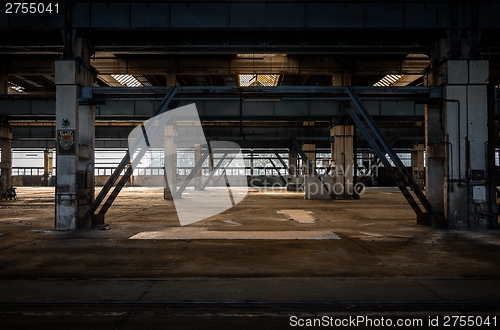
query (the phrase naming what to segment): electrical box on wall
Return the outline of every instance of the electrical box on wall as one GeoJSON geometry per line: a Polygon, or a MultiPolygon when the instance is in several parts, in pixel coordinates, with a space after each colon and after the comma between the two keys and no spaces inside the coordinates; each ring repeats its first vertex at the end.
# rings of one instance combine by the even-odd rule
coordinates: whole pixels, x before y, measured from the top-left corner
{"type": "Polygon", "coordinates": [[[472,194],[473,202],[478,203],[485,202],[487,201],[486,196],[486,187],[484,186],[473,186],[472,194]]]}

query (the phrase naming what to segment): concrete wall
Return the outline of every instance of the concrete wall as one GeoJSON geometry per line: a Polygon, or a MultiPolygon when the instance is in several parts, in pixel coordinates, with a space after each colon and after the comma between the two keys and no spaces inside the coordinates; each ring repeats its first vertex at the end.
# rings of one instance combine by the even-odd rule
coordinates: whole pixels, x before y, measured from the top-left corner
{"type": "MultiPolygon", "coordinates": [[[[42,175],[18,175],[16,176],[12,176],[12,184],[15,186],[45,186],[44,179],[42,175]]],[[[54,186],[55,184],[55,177],[50,177],[49,180],[49,186],[54,186]]]]}
{"type": "MultiPolygon", "coordinates": [[[[265,176],[262,175],[258,176],[247,176],[247,181],[249,186],[260,187],[279,187],[285,187],[285,182],[283,182],[282,178],[278,176],[265,176]]],[[[132,185],[129,181],[125,186],[140,186],[163,187],[163,184],[160,179],[156,176],[142,176],[133,176],[132,185]]],[[[110,176],[95,176],[95,180],[96,186],[102,186],[106,183],[110,176]]],[[[225,181],[221,178],[216,186],[225,187],[225,181]]],[[[183,180],[188,176],[179,176],[179,180],[183,180]]],[[[194,187],[194,181],[187,187],[194,187]]],[[[203,180],[206,180],[206,177],[203,177],[203,180]]]]}

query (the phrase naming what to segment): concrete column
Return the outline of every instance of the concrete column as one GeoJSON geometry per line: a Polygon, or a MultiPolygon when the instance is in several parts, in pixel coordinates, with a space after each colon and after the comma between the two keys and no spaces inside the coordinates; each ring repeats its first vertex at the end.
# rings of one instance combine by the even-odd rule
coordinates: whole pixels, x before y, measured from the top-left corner
{"type": "MultiPolygon", "coordinates": [[[[303,150],[313,167],[316,167],[316,145],[314,144],[303,144],[302,147],[303,150]]],[[[302,164],[302,173],[303,175],[312,174],[309,170],[305,161],[303,161],[302,164]]]]}
{"type": "Polygon", "coordinates": [[[335,187],[334,191],[337,199],[353,199],[354,173],[354,156],[353,152],[354,150],[353,146],[354,140],[354,125],[336,125],[331,128],[330,134],[334,137],[334,141],[332,144],[331,156],[332,154],[332,169],[331,173],[335,178],[335,187]],[[343,189],[338,188],[343,186],[343,189]]]}
{"type": "MultiPolygon", "coordinates": [[[[1,184],[2,188],[0,192],[2,196],[6,193],[6,189],[11,185],[12,169],[12,155],[11,150],[12,130],[8,122],[8,117],[0,117],[0,139],[1,159],[0,166],[1,184]]],[[[0,94],[8,94],[8,75],[0,75],[0,94]]]]}
{"type": "Polygon", "coordinates": [[[1,191],[2,197],[6,192],[7,188],[11,186],[12,182],[12,153],[11,149],[12,133],[12,129],[8,122],[7,117],[0,117],[0,139],[1,159],[0,166],[1,172],[1,184],[2,188],[1,191]]]}
{"type": "Polygon", "coordinates": [[[209,173],[213,172],[214,170],[214,156],[213,152],[210,152],[209,157],[209,173]]]}
{"type": "MultiPolygon", "coordinates": [[[[195,174],[194,181],[194,185],[195,191],[201,191],[202,183],[202,168],[200,168],[195,174]]],[[[194,163],[195,167],[197,163],[201,160],[202,152],[201,146],[200,144],[196,144],[194,145],[195,149],[195,154],[194,163]]]]}
{"type": "MultiPolygon", "coordinates": [[[[208,156],[208,170],[209,176],[214,170],[214,166],[215,168],[214,161],[214,156],[213,151],[210,147],[209,152],[210,152],[208,156]]],[[[213,182],[213,180],[210,181],[213,182]]],[[[200,183],[203,184],[203,183],[204,182],[200,183]]]]}
{"type": "Polygon", "coordinates": [[[289,174],[293,177],[297,177],[297,160],[298,156],[297,152],[289,152],[289,174]]]}
{"type": "Polygon", "coordinates": [[[424,174],[424,144],[417,144],[413,146],[411,154],[412,172],[415,181],[419,186],[420,189],[423,190],[425,185],[424,174]]]}
{"type": "Polygon", "coordinates": [[[44,182],[44,186],[50,186],[49,181],[53,171],[53,150],[50,148],[44,151],[44,176],[43,174],[44,182]]]}
{"type": "Polygon", "coordinates": [[[176,192],[171,190],[169,185],[168,176],[172,178],[177,178],[177,159],[175,137],[177,133],[173,126],[164,126],[164,145],[165,151],[169,151],[170,154],[166,154],[164,158],[164,178],[165,182],[164,191],[164,200],[172,200],[176,196],[175,194],[176,192]]]}
{"type": "MultiPolygon", "coordinates": [[[[445,159],[446,151],[450,146],[445,143],[445,133],[444,110],[441,104],[426,104],[424,109],[425,119],[425,144],[426,156],[425,179],[426,194],[428,200],[437,214],[444,217],[444,193],[445,171],[445,159]]],[[[443,43],[437,43],[431,57],[433,60],[431,63],[430,72],[425,76],[426,86],[440,85],[440,68],[439,63],[440,57],[440,53],[446,54],[447,50],[441,50],[443,43]]],[[[452,147],[449,151],[452,152],[452,147]]]]}
{"type": "Polygon", "coordinates": [[[253,181],[254,171],[254,153],[252,149],[250,152],[250,168],[251,166],[250,171],[251,178],[253,181]]]}
{"type": "Polygon", "coordinates": [[[435,212],[439,215],[444,215],[444,192],[445,170],[445,160],[446,150],[449,149],[451,154],[452,148],[444,142],[445,135],[444,133],[443,108],[439,105],[433,104],[425,105],[425,141],[426,153],[425,184],[427,197],[435,212]]]}
{"type": "Polygon", "coordinates": [[[428,158],[427,171],[427,187],[429,199],[438,213],[443,202],[443,212],[449,228],[460,229],[486,229],[489,225],[488,185],[486,181],[488,177],[487,168],[487,144],[488,138],[487,123],[487,87],[489,75],[489,69],[488,62],[483,60],[447,60],[440,67],[441,82],[444,86],[444,101],[440,110],[437,106],[427,106],[426,111],[426,140],[428,158]],[[444,177],[444,184],[439,181],[439,177],[444,177]],[[440,184],[442,185],[442,198],[440,184]]]}
{"type": "MultiPolygon", "coordinates": [[[[354,125],[337,125],[332,128],[330,133],[335,139],[331,145],[332,167],[332,175],[335,176],[335,190],[336,198],[341,199],[353,199],[354,171],[354,125]],[[338,189],[341,185],[344,189],[338,189]]],[[[344,72],[332,74],[332,86],[351,86],[352,75],[351,72],[343,71],[344,72]]]]}
{"type": "Polygon", "coordinates": [[[87,105],[79,105],[80,87],[92,85],[94,81],[95,73],[90,64],[90,51],[81,39],[76,39],[74,46],[74,53],[77,58],[56,60],[55,65],[56,99],[56,130],[57,148],[56,205],[55,224],[56,230],[73,230],[79,228],[78,220],[84,215],[94,198],[94,128],[95,116],[93,106],[87,105]]]}

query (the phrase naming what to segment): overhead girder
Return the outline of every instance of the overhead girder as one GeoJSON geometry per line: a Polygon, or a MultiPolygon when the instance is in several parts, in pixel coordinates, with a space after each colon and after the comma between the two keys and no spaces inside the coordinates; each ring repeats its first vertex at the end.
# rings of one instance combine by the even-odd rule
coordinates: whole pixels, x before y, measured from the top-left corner
{"type": "MultiPolygon", "coordinates": [[[[343,110],[339,103],[348,97],[342,87],[324,86],[306,87],[250,87],[246,88],[234,87],[198,87],[184,86],[179,88],[173,99],[181,105],[195,102],[201,119],[213,121],[224,120],[270,121],[291,120],[319,120],[328,121],[334,116],[343,116],[343,110]],[[240,103],[242,108],[240,113],[240,103]]],[[[166,93],[170,91],[171,87],[143,87],[139,88],[113,87],[81,87],[80,104],[93,104],[97,106],[95,112],[96,118],[102,120],[144,120],[151,117],[166,93]]],[[[398,118],[398,120],[414,120],[423,117],[423,103],[441,99],[441,88],[427,87],[358,87],[354,88],[362,99],[366,99],[366,105],[372,115],[380,119],[398,118]]],[[[13,119],[53,119],[55,115],[55,94],[50,95],[0,95],[0,115],[5,115],[13,119]]]]}
{"type": "MultiPolygon", "coordinates": [[[[181,32],[173,30],[160,32],[156,31],[140,32],[133,31],[126,33],[114,31],[84,31],[84,33],[96,51],[110,52],[116,54],[138,55],[146,52],[153,55],[200,54],[239,54],[244,53],[319,54],[323,55],[340,54],[427,54],[433,46],[431,40],[440,34],[419,31],[416,35],[395,31],[390,34],[379,32],[331,32],[319,31],[267,32],[230,31],[212,32],[208,31],[202,32],[197,31],[181,32]]],[[[60,31],[51,31],[52,35],[47,35],[33,30],[29,35],[24,31],[16,31],[6,36],[0,34],[0,54],[12,54],[17,55],[32,52],[44,54],[62,51],[63,45],[60,40],[60,31]]]]}
{"type": "MultiPolygon", "coordinates": [[[[256,123],[245,122],[242,136],[239,131],[239,122],[228,122],[229,126],[211,126],[211,122],[203,122],[202,125],[207,141],[217,140],[234,141],[243,147],[254,148],[290,148],[290,138],[294,137],[301,142],[307,141],[315,144],[320,148],[329,148],[331,141],[329,128],[330,122],[316,122],[314,126],[304,126],[303,122],[294,122],[289,126],[281,126],[277,128],[269,126],[260,126],[256,123]]],[[[40,127],[40,123],[33,122],[31,126],[20,126],[21,122],[12,122],[13,134],[12,148],[50,148],[55,147],[55,135],[54,126],[48,126],[52,123],[40,127]]],[[[142,123],[129,123],[135,125],[117,126],[124,123],[117,123],[112,126],[106,126],[99,121],[95,131],[95,142],[97,148],[126,148],[128,143],[128,135],[134,128],[142,123]]],[[[398,137],[395,147],[400,148],[410,148],[414,142],[422,142],[424,135],[424,127],[407,122],[399,122],[397,127],[389,123],[383,123],[378,126],[386,137],[398,137]]],[[[364,137],[359,135],[358,148],[369,147],[364,137]]]]}
{"type": "Polygon", "coordinates": [[[64,45],[60,31],[65,31],[65,38],[73,33],[85,35],[96,51],[110,51],[131,54],[149,53],[196,54],[202,53],[233,54],[243,52],[301,54],[307,53],[328,54],[389,54],[425,53],[433,47],[432,39],[436,37],[446,37],[446,32],[459,30],[480,31],[483,39],[495,38],[500,25],[497,14],[500,10],[500,4],[492,1],[393,1],[266,1],[170,1],[166,2],[152,1],[145,2],[135,1],[69,1],[58,3],[58,10],[44,15],[20,14],[0,12],[0,52],[7,54],[17,54],[28,51],[64,53],[64,45]]]}
{"type": "MultiPolygon", "coordinates": [[[[315,121],[313,120],[328,121],[334,116],[342,116],[343,112],[337,100],[315,100],[299,100],[267,101],[259,100],[255,101],[249,100],[243,102],[243,121],[271,121],[294,120],[315,121]]],[[[109,100],[96,108],[96,119],[101,120],[145,120],[151,116],[159,101],[151,100],[109,100]]],[[[55,99],[46,100],[28,99],[12,99],[0,98],[0,115],[5,115],[14,120],[53,120],[55,116],[55,99]]],[[[422,120],[424,115],[423,110],[423,104],[402,100],[374,100],[367,102],[367,106],[375,117],[380,120],[391,120],[405,121],[422,120]]],[[[212,121],[231,120],[236,121],[240,119],[238,100],[191,100],[185,99],[180,101],[179,106],[192,103],[196,103],[201,120],[212,121]]]]}
{"type": "Polygon", "coordinates": [[[248,0],[246,1],[150,1],[146,2],[136,1],[125,2],[117,1],[82,1],[60,2],[48,17],[41,15],[19,15],[7,14],[4,9],[0,13],[0,29],[15,28],[37,28],[41,29],[64,28],[68,22],[64,17],[65,11],[70,15],[71,28],[94,29],[163,29],[168,28],[180,30],[193,29],[215,30],[228,29],[338,29],[342,30],[359,29],[397,29],[412,30],[416,29],[479,28],[499,28],[500,24],[495,13],[500,12],[500,4],[489,1],[409,1],[337,1],[333,2],[321,1],[280,1],[248,0]],[[66,11],[66,5],[71,5],[71,9],[66,11]]]}
{"type": "MultiPolygon", "coordinates": [[[[171,57],[161,58],[150,57],[145,54],[141,57],[117,58],[100,58],[98,53],[95,58],[91,60],[91,65],[99,71],[100,78],[115,74],[148,75],[162,75],[168,73],[173,73],[181,75],[218,75],[251,74],[302,75],[329,75],[340,72],[347,71],[352,74],[365,75],[381,75],[392,74],[421,75],[431,62],[425,57],[396,59],[392,58],[354,60],[339,59],[329,56],[268,56],[253,58],[227,58],[206,56],[202,58],[171,57]]],[[[11,56],[0,58],[0,74],[17,75],[39,75],[54,74],[54,57],[32,56],[11,56]]]]}

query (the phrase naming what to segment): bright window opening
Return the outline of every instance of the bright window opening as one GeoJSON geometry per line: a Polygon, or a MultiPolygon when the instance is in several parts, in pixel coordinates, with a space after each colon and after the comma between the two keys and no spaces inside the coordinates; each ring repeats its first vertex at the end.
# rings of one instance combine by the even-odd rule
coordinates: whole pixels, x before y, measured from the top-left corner
{"type": "Polygon", "coordinates": [[[277,84],[279,75],[261,75],[253,74],[255,75],[242,74],[244,75],[239,75],[239,86],[244,86],[242,87],[251,86],[276,86],[277,84]]]}
{"type": "Polygon", "coordinates": [[[22,93],[24,89],[24,87],[17,85],[13,83],[9,82],[9,87],[14,90],[20,93],[22,93]]]}
{"type": "Polygon", "coordinates": [[[387,75],[373,85],[374,86],[380,87],[387,86],[391,86],[395,84],[400,78],[401,80],[402,75],[387,75]]]}
{"type": "Polygon", "coordinates": [[[142,84],[133,76],[131,75],[111,75],[112,77],[122,85],[128,87],[140,87],[144,85],[142,84]]]}

